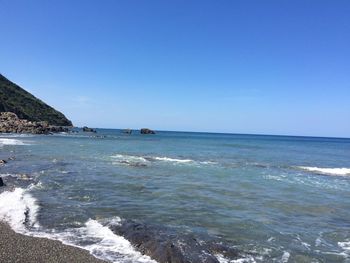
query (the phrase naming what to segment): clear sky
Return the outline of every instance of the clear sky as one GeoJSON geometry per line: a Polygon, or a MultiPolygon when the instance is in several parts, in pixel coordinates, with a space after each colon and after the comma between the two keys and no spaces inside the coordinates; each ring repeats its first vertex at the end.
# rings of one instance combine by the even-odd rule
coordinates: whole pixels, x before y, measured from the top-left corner
{"type": "Polygon", "coordinates": [[[344,0],[231,0],[227,1],[185,0],[109,0],[94,1],[0,0],[0,72],[47,103],[64,112],[77,126],[86,125],[94,127],[125,128],[148,127],[161,130],[205,131],[242,133],[282,134],[350,137],[350,0],[344,0]]]}

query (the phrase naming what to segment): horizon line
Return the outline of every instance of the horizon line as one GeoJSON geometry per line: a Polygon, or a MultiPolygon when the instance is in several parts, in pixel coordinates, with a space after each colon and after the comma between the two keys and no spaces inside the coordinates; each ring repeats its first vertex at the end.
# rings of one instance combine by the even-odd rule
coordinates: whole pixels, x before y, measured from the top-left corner
{"type": "MultiPolygon", "coordinates": [[[[150,129],[156,132],[169,132],[190,133],[202,133],[213,134],[234,135],[243,135],[264,136],[270,136],[291,137],[298,137],[317,138],[321,138],[340,139],[350,139],[350,137],[327,136],[307,135],[301,135],[283,134],[279,134],[249,133],[244,133],[224,132],[204,131],[194,131],[174,130],[150,129]]],[[[93,127],[95,129],[116,130],[124,130],[128,129],[138,131],[142,129],[143,128],[119,128],[93,127]]],[[[74,128],[81,128],[84,126],[80,127],[78,126],[74,126],[74,128]]]]}

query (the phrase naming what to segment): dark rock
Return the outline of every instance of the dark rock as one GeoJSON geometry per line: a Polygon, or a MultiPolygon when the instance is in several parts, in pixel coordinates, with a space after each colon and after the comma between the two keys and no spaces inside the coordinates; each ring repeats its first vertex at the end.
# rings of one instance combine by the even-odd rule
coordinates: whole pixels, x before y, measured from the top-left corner
{"type": "Polygon", "coordinates": [[[36,122],[18,118],[17,114],[10,112],[0,112],[0,133],[23,133],[44,134],[48,134],[52,132],[67,132],[69,128],[65,127],[49,125],[46,121],[42,121],[36,122]]]}
{"type": "Polygon", "coordinates": [[[6,186],[3,181],[1,177],[0,178],[0,187],[5,186],[6,186]]]}
{"type": "Polygon", "coordinates": [[[6,164],[8,162],[5,160],[0,160],[0,166],[6,164]]]}
{"type": "Polygon", "coordinates": [[[141,134],[155,134],[155,131],[152,130],[147,128],[142,128],[140,131],[141,134]]]}
{"type": "Polygon", "coordinates": [[[218,259],[215,256],[215,254],[221,254],[225,256],[229,256],[230,259],[236,259],[240,256],[237,251],[224,245],[219,245],[220,242],[210,241],[203,239],[199,239],[191,234],[180,234],[168,228],[145,224],[137,222],[130,220],[132,221],[123,221],[121,224],[110,226],[111,230],[115,233],[124,237],[132,243],[135,248],[143,254],[147,255],[161,263],[195,263],[199,262],[206,263],[219,263],[218,259]]]}
{"type": "Polygon", "coordinates": [[[83,132],[91,132],[96,133],[96,130],[92,128],[90,128],[86,126],[85,126],[82,128],[83,132]]]}

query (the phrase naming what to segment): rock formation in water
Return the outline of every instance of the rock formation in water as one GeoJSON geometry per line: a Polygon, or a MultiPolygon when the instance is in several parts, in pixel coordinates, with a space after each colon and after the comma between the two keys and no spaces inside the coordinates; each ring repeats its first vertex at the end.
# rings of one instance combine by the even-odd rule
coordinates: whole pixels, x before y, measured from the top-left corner
{"type": "Polygon", "coordinates": [[[92,128],[90,128],[86,126],[85,125],[82,129],[83,132],[91,132],[96,133],[96,130],[92,128]]]}
{"type": "Polygon", "coordinates": [[[155,134],[155,131],[152,130],[147,128],[142,128],[140,131],[141,134],[155,134]]]}
{"type": "Polygon", "coordinates": [[[49,125],[46,121],[42,121],[38,122],[21,119],[14,113],[10,112],[0,112],[0,133],[21,133],[42,134],[46,134],[54,132],[67,132],[68,128],[65,127],[49,125]]]}
{"type": "Polygon", "coordinates": [[[65,117],[62,113],[56,110],[31,94],[23,89],[0,74],[0,112],[12,112],[16,114],[19,118],[34,122],[38,122],[45,121],[50,125],[59,126],[72,126],[72,122],[65,117]]]}
{"type": "Polygon", "coordinates": [[[124,237],[133,244],[134,247],[143,254],[147,255],[161,263],[195,263],[199,262],[204,263],[220,263],[216,256],[218,254],[231,259],[237,259],[240,255],[238,251],[221,243],[221,240],[208,240],[196,237],[191,234],[180,234],[170,228],[147,224],[130,220],[123,220],[120,224],[110,226],[110,229],[116,234],[124,237]]]}

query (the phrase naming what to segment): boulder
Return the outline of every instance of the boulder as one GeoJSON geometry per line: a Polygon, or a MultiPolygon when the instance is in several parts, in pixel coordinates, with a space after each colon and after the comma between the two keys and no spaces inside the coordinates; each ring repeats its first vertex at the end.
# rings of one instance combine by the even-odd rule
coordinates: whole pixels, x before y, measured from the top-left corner
{"type": "Polygon", "coordinates": [[[141,134],[155,134],[155,131],[152,130],[147,128],[142,128],[140,131],[141,134]]]}
{"type": "Polygon", "coordinates": [[[176,229],[171,229],[166,227],[129,220],[123,220],[120,224],[109,226],[112,231],[118,235],[125,237],[128,241],[132,243],[135,248],[143,254],[147,255],[161,263],[195,263],[199,262],[206,263],[219,263],[219,261],[215,255],[220,254],[231,259],[236,259],[240,257],[238,251],[233,248],[226,246],[219,240],[208,240],[205,238],[198,238],[191,234],[177,233],[176,229]]]}

